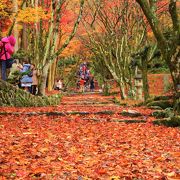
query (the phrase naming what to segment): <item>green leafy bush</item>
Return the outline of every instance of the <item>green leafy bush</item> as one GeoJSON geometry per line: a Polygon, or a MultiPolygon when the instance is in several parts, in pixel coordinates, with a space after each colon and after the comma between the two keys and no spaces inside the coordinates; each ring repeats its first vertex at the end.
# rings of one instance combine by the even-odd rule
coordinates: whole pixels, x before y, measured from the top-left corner
{"type": "Polygon", "coordinates": [[[163,109],[170,108],[168,107],[173,107],[173,102],[168,100],[162,100],[158,101],[153,101],[147,104],[148,107],[157,106],[161,107],[163,109]]]}
{"type": "Polygon", "coordinates": [[[169,127],[180,127],[180,116],[173,116],[175,117],[160,120],[157,120],[153,121],[153,124],[158,125],[163,125],[169,127]]]}
{"type": "Polygon", "coordinates": [[[5,106],[24,107],[33,107],[50,106],[54,106],[59,104],[61,99],[62,95],[58,94],[59,95],[45,96],[35,96],[31,94],[8,83],[4,81],[0,80],[0,106],[5,106]]]}

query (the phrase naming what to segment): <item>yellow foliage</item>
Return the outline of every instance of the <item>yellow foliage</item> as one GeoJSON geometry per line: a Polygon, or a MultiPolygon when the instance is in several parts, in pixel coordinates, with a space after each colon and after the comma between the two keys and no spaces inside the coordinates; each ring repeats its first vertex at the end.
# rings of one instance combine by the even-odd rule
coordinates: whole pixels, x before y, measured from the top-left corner
{"type": "Polygon", "coordinates": [[[31,23],[39,22],[40,20],[41,19],[46,20],[50,18],[48,17],[50,17],[48,13],[47,15],[41,7],[35,8],[28,7],[24,9],[19,11],[17,19],[18,22],[31,23]]]}
{"type": "Polygon", "coordinates": [[[6,3],[6,0],[1,0],[0,3],[0,18],[3,17],[9,16],[8,12],[5,10],[10,9],[13,8],[8,6],[9,4],[6,3]]]}
{"type": "Polygon", "coordinates": [[[80,41],[76,39],[75,39],[73,40],[72,40],[66,49],[62,52],[61,57],[66,57],[70,56],[79,52],[81,45],[80,41]]]}

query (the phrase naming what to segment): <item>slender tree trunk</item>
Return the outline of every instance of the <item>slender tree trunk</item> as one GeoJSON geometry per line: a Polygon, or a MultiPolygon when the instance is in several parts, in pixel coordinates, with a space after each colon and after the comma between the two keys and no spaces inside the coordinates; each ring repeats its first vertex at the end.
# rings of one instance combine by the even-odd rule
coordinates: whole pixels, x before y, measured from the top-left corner
{"type": "Polygon", "coordinates": [[[52,91],[52,64],[51,64],[49,69],[48,78],[48,91],[52,91]]]}
{"type": "MultiPolygon", "coordinates": [[[[35,41],[35,57],[34,61],[38,62],[38,61],[40,57],[39,58],[40,52],[39,54],[39,49],[43,47],[39,47],[39,40],[40,32],[38,20],[39,18],[38,13],[36,13],[36,21],[38,21],[34,24],[35,28],[35,38],[36,36],[35,41]]],[[[34,5],[35,9],[37,10],[39,4],[39,0],[35,0],[34,5]]]]}
{"type": "Polygon", "coordinates": [[[144,101],[146,102],[149,98],[149,88],[148,79],[148,75],[147,77],[148,73],[147,63],[146,59],[141,59],[142,63],[142,69],[141,67],[142,75],[143,87],[144,101]]]}
{"type": "Polygon", "coordinates": [[[123,91],[121,87],[122,86],[119,86],[120,92],[120,96],[123,101],[125,99],[123,91]]]}
{"type": "Polygon", "coordinates": [[[180,114],[180,46],[177,46],[175,53],[172,53],[174,54],[170,56],[172,57],[167,57],[166,61],[169,67],[171,74],[171,76],[173,81],[174,95],[174,109],[175,113],[180,114]]]}
{"type": "Polygon", "coordinates": [[[55,79],[56,70],[57,60],[55,60],[50,66],[48,76],[48,91],[52,91],[54,85],[55,79]]]}
{"type": "Polygon", "coordinates": [[[176,50],[175,51],[170,57],[168,54],[166,58],[165,56],[165,58],[170,70],[173,82],[174,89],[177,94],[178,90],[178,85],[180,85],[180,46],[177,46],[176,50]]]}
{"type": "MultiPolygon", "coordinates": [[[[22,27],[23,26],[21,38],[21,48],[27,50],[28,48],[28,37],[27,28],[26,24],[23,23],[22,27]]],[[[25,2],[22,6],[22,9],[26,7],[26,3],[25,2]]]]}
{"type": "Polygon", "coordinates": [[[52,67],[52,81],[51,79],[52,85],[51,83],[52,88],[53,88],[55,80],[56,72],[57,63],[57,59],[53,62],[52,67]]]}
{"type": "Polygon", "coordinates": [[[107,80],[105,80],[104,83],[103,91],[104,95],[109,95],[109,89],[107,80]]]}
{"type": "MultiPolygon", "coordinates": [[[[16,22],[15,22],[13,30],[14,37],[16,38],[15,50],[16,52],[19,48],[19,35],[18,26],[16,22]]],[[[17,0],[13,0],[13,10],[15,14],[18,12],[18,4],[17,0]]]]}
{"type": "Polygon", "coordinates": [[[125,96],[123,91],[122,84],[121,82],[117,81],[117,82],[119,86],[120,93],[120,97],[123,101],[125,98],[125,96]]]}
{"type": "Polygon", "coordinates": [[[49,64],[47,64],[43,67],[42,72],[42,73],[39,79],[39,83],[40,81],[38,88],[38,94],[42,96],[43,95],[45,95],[45,92],[47,80],[48,74],[49,64]]]}
{"type": "Polygon", "coordinates": [[[28,47],[28,42],[27,33],[27,29],[25,24],[23,24],[22,34],[21,41],[21,48],[23,49],[27,49],[28,47]]]}

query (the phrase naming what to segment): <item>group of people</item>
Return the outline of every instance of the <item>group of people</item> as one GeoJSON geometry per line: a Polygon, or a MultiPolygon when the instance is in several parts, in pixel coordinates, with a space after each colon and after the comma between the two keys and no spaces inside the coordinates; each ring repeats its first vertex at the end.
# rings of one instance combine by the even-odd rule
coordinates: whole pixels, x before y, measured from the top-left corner
{"type": "Polygon", "coordinates": [[[81,93],[82,92],[87,91],[89,88],[91,92],[93,92],[95,88],[94,77],[90,74],[90,70],[89,70],[86,62],[85,62],[81,64],[78,72],[78,76],[77,89],[79,89],[81,93]]]}
{"type": "Polygon", "coordinates": [[[27,62],[29,61],[23,61],[23,63],[22,65],[20,64],[18,59],[15,59],[13,63],[11,69],[10,67],[10,72],[7,80],[13,84],[18,86],[20,88],[24,89],[34,95],[37,93],[38,77],[37,78],[38,74],[35,65],[36,64],[31,64],[27,62]]]}
{"type": "MultiPolygon", "coordinates": [[[[15,48],[16,40],[13,35],[10,35],[10,36],[2,38],[0,41],[0,56],[1,70],[2,72],[1,77],[5,82],[6,80],[15,85],[26,90],[27,91],[35,95],[37,93],[38,77],[37,79],[38,74],[36,69],[35,64],[31,64],[27,61],[23,61],[21,65],[18,59],[15,59],[15,60],[11,57],[14,52],[15,48]],[[8,77],[7,78],[6,71],[8,69],[10,69],[10,72],[8,77]]],[[[85,62],[80,65],[80,67],[78,73],[78,77],[77,88],[82,92],[86,91],[89,89],[93,92],[95,88],[94,78],[90,73],[90,71],[86,62],[85,62]]],[[[55,84],[55,89],[60,90],[62,90],[63,86],[62,82],[59,78],[55,84]]]]}
{"type": "Polygon", "coordinates": [[[79,81],[78,79],[77,86],[77,90],[78,88],[80,92],[84,92],[89,90],[88,89],[92,92],[94,92],[95,86],[94,77],[91,77],[87,80],[86,80],[82,78],[81,77],[79,81]]]}
{"type": "Polygon", "coordinates": [[[37,87],[38,83],[37,72],[36,68],[34,64],[31,64],[26,61],[23,61],[23,65],[22,63],[21,65],[18,59],[13,59],[12,56],[15,50],[16,39],[15,38],[13,35],[9,35],[11,36],[3,37],[0,41],[0,54],[1,72],[1,76],[2,80],[7,81],[22,88],[35,95],[37,92],[37,87]],[[7,73],[7,69],[10,69],[10,72],[8,76],[7,77],[6,71],[7,73]]]}

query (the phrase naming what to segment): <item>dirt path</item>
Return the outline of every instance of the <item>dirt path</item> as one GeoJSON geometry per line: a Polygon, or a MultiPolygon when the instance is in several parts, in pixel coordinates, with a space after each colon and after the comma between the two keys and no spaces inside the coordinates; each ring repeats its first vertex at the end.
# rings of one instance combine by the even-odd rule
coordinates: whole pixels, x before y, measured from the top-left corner
{"type": "Polygon", "coordinates": [[[151,110],[144,108],[121,107],[113,103],[113,97],[105,97],[97,94],[77,95],[64,97],[60,106],[56,107],[36,108],[1,108],[0,112],[0,179],[68,179],[126,179],[162,179],[179,178],[180,160],[179,148],[180,132],[178,128],[168,128],[161,126],[155,126],[151,123],[152,119],[150,116],[151,110]],[[136,110],[142,114],[137,117],[122,116],[122,111],[127,109],[136,110]],[[142,120],[136,123],[129,123],[137,120],[142,120]]]}

